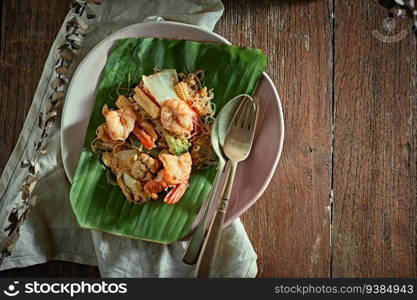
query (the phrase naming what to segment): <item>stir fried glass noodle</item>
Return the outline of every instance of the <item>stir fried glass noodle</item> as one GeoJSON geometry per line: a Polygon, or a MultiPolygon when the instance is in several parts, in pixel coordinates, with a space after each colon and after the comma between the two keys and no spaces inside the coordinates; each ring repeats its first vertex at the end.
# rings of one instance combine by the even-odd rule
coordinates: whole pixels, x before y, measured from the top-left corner
{"type": "Polygon", "coordinates": [[[164,202],[170,204],[174,204],[180,201],[188,186],[192,169],[204,169],[216,164],[216,156],[211,145],[210,136],[215,108],[212,102],[214,92],[201,85],[203,72],[188,73],[178,73],[173,69],[166,69],[147,76],[143,76],[141,82],[133,89],[125,89],[123,94],[118,88],[118,95],[115,99],[114,108],[104,105],[102,112],[106,121],[97,128],[96,136],[91,145],[93,151],[99,154],[103,163],[109,168],[108,177],[108,183],[120,186],[128,201],[136,203],[143,203],[151,199],[157,199],[160,192],[167,191],[164,202]]]}

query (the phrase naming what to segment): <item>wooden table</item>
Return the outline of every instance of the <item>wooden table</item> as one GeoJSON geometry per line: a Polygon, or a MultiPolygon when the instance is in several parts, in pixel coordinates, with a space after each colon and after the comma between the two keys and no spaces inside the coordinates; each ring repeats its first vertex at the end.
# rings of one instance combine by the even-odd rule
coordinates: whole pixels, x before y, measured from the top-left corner
{"type": "MultiPolygon", "coordinates": [[[[261,48],[269,57],[268,72],[278,88],[285,115],[286,133],[283,152],[278,168],[268,189],[262,197],[242,218],[258,256],[259,277],[390,277],[417,276],[417,96],[416,39],[411,32],[410,20],[400,20],[392,34],[405,30],[407,34],[401,41],[386,44],[373,36],[373,29],[385,33],[382,24],[387,12],[374,1],[348,0],[283,0],[258,1],[224,0],[226,12],[214,30],[235,44],[261,48]]],[[[45,0],[28,1],[4,0],[1,12],[0,89],[2,108],[0,112],[0,171],[2,170],[15,144],[30,105],[50,47],[67,12],[64,8],[71,1],[45,0]]],[[[2,272],[0,276],[98,276],[97,268],[62,262],[51,262],[42,265],[2,272]]]]}

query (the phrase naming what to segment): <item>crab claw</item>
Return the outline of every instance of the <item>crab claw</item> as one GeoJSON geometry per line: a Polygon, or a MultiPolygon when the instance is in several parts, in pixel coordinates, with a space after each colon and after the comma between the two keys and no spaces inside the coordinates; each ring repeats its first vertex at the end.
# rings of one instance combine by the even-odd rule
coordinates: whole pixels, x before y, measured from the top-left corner
{"type": "Polygon", "coordinates": [[[185,192],[188,186],[188,182],[184,182],[177,184],[175,187],[168,192],[164,200],[165,203],[169,204],[173,204],[177,203],[181,199],[185,192]]]}

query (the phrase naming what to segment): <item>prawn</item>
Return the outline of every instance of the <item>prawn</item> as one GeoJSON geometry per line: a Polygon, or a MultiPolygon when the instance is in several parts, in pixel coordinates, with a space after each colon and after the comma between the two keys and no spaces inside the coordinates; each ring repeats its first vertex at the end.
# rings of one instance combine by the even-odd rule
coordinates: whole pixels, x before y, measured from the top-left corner
{"type": "Polygon", "coordinates": [[[184,182],[177,184],[175,187],[168,192],[164,200],[165,203],[170,204],[174,204],[179,202],[179,201],[182,197],[188,187],[188,182],[184,182]]]}
{"type": "Polygon", "coordinates": [[[161,122],[164,129],[175,134],[179,136],[190,136],[193,130],[196,117],[196,112],[185,102],[181,100],[175,99],[171,99],[164,102],[161,107],[161,122]]]}
{"type": "Polygon", "coordinates": [[[116,110],[109,109],[107,105],[104,105],[102,111],[102,112],[105,117],[107,125],[108,133],[111,139],[114,140],[124,141],[129,135],[133,131],[137,117],[134,111],[130,107],[126,106],[116,110]]]}
{"type": "Polygon", "coordinates": [[[163,165],[163,169],[159,171],[158,176],[153,180],[147,182],[144,186],[144,191],[147,193],[152,195],[152,198],[157,199],[157,194],[168,187],[173,187],[165,197],[164,202],[170,204],[175,204],[180,200],[188,186],[188,184],[191,172],[191,167],[192,163],[190,154],[188,152],[181,155],[173,155],[166,151],[162,151],[159,155],[159,159],[163,165]]]}
{"type": "Polygon", "coordinates": [[[97,135],[96,140],[98,140],[102,141],[102,146],[106,148],[107,149],[111,149],[115,147],[120,142],[114,140],[110,137],[108,127],[106,123],[102,123],[97,129],[96,133],[97,135]]]}

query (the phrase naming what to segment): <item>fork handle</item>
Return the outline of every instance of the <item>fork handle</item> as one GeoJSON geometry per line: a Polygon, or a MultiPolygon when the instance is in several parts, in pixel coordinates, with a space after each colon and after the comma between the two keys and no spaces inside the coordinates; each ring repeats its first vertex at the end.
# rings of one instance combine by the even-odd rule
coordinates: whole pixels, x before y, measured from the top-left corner
{"type": "Polygon", "coordinates": [[[215,263],[222,230],[227,209],[228,203],[231,193],[235,175],[236,171],[236,163],[231,162],[231,167],[227,177],[226,183],[220,200],[216,211],[212,221],[208,232],[207,237],[202,247],[201,253],[199,258],[197,262],[196,273],[196,277],[199,277],[203,278],[207,277],[211,277],[212,273],[215,263]]]}
{"type": "Polygon", "coordinates": [[[219,161],[218,168],[214,181],[204,208],[204,213],[202,218],[197,226],[195,231],[192,235],[187,245],[183,258],[183,262],[191,265],[195,264],[197,260],[204,240],[206,225],[206,221],[209,214],[210,209],[215,199],[217,193],[217,189],[222,174],[225,166],[225,164],[223,161],[219,161]]]}

